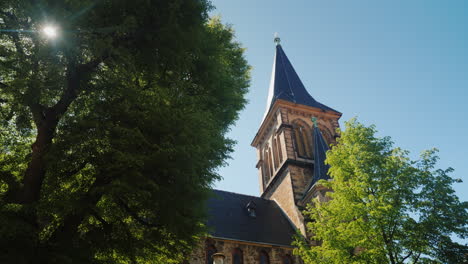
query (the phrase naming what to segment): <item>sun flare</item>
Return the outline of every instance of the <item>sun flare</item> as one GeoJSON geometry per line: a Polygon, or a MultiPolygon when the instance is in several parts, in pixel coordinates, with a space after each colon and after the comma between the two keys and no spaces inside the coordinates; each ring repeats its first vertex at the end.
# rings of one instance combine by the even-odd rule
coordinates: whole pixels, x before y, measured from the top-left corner
{"type": "Polygon", "coordinates": [[[58,32],[57,27],[51,25],[47,25],[42,28],[42,31],[46,37],[51,38],[55,38],[58,34],[58,32]]]}

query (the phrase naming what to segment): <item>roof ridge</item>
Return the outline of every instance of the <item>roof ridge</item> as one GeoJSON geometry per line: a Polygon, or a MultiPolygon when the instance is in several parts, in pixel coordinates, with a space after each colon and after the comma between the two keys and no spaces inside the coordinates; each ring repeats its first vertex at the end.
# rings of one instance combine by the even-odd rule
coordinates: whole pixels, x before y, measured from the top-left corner
{"type": "Polygon", "coordinates": [[[259,196],[255,196],[246,194],[238,193],[230,191],[221,190],[217,189],[212,189],[212,191],[216,191],[228,193],[239,195],[242,195],[243,196],[255,198],[267,201],[271,201],[273,200],[266,199],[259,196]]]}

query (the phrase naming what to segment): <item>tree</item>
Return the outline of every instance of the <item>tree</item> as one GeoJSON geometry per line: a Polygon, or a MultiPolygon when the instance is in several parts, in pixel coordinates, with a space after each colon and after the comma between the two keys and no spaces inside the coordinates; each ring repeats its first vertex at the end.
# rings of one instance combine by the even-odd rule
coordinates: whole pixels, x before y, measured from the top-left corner
{"type": "Polygon", "coordinates": [[[327,155],[326,163],[330,165],[329,174],[332,180],[319,182],[334,191],[326,193],[331,199],[325,202],[312,201],[305,212],[310,221],[307,225],[312,240],[316,241],[317,246],[313,246],[303,238],[297,238],[295,243],[298,247],[295,252],[303,258],[306,263],[459,263],[466,261],[468,247],[453,241],[452,236],[457,235],[462,238],[467,236],[468,203],[459,201],[451,185],[456,181],[449,176],[453,169],[436,169],[437,155],[435,149],[423,152],[419,160],[413,161],[408,156],[409,152],[393,147],[393,143],[389,137],[380,138],[376,136],[375,126],[366,127],[354,119],[346,123],[346,129],[327,155]]]}
{"type": "Polygon", "coordinates": [[[206,0],[176,1],[117,0],[113,1],[72,0],[64,1],[5,0],[0,3],[0,263],[169,263],[178,261],[187,253],[203,231],[204,201],[214,180],[219,179],[215,169],[222,165],[232,150],[233,141],[225,136],[229,126],[237,119],[239,110],[243,108],[249,80],[249,69],[239,43],[235,42],[232,29],[216,19],[209,19],[207,13],[212,8],[206,0]],[[57,29],[56,39],[42,34],[48,24],[57,29]]]}

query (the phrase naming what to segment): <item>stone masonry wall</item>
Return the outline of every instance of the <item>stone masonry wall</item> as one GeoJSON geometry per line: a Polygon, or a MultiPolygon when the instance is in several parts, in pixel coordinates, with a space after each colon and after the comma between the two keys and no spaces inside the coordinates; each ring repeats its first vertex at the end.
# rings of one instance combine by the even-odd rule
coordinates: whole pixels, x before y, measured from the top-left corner
{"type": "Polygon", "coordinates": [[[275,182],[271,189],[264,198],[267,199],[274,200],[280,207],[285,213],[289,219],[297,229],[301,231],[301,233],[305,234],[305,228],[302,215],[296,206],[293,188],[292,179],[293,176],[289,170],[284,172],[285,175],[281,175],[275,182]]]}
{"type": "Polygon", "coordinates": [[[188,261],[189,264],[206,264],[206,246],[212,245],[216,248],[217,252],[222,253],[226,256],[224,263],[227,264],[232,264],[232,253],[236,248],[241,250],[243,255],[243,264],[255,264],[260,263],[260,252],[263,251],[267,253],[271,264],[282,264],[286,255],[291,256],[294,264],[298,264],[301,263],[299,259],[292,254],[292,248],[273,246],[226,240],[208,238],[200,243],[199,247],[193,252],[188,261]]]}

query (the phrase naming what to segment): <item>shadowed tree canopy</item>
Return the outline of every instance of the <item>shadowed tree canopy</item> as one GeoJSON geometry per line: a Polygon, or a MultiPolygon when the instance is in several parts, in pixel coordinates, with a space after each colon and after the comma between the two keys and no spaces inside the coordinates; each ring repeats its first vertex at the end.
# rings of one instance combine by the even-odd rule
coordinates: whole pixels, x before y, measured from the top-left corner
{"type": "Polygon", "coordinates": [[[169,263],[180,260],[184,252],[188,252],[203,230],[204,202],[213,181],[219,178],[216,172],[232,150],[233,141],[225,136],[246,102],[244,97],[249,83],[248,66],[243,55],[243,50],[234,38],[232,29],[221,24],[218,19],[209,19],[207,13],[212,6],[205,0],[148,1],[144,0],[69,0],[65,1],[3,0],[0,4],[0,263],[169,263]],[[54,39],[42,33],[47,24],[57,29],[57,35],[54,39]]]}
{"type": "Polygon", "coordinates": [[[389,137],[380,138],[376,136],[376,130],[374,126],[367,127],[354,120],[346,123],[346,129],[327,155],[326,163],[330,165],[329,173],[332,180],[319,182],[334,191],[326,194],[332,199],[327,202],[312,201],[305,214],[311,219],[307,226],[317,246],[312,246],[303,239],[297,238],[295,244],[299,247],[294,251],[307,263],[389,263],[393,264],[412,263],[467,263],[468,246],[460,244],[453,240],[454,237],[466,238],[468,234],[468,202],[459,201],[452,187],[455,180],[448,176],[453,169],[436,169],[437,158],[435,149],[423,152],[419,160],[410,160],[408,151],[393,147],[393,143],[389,137]]]}

